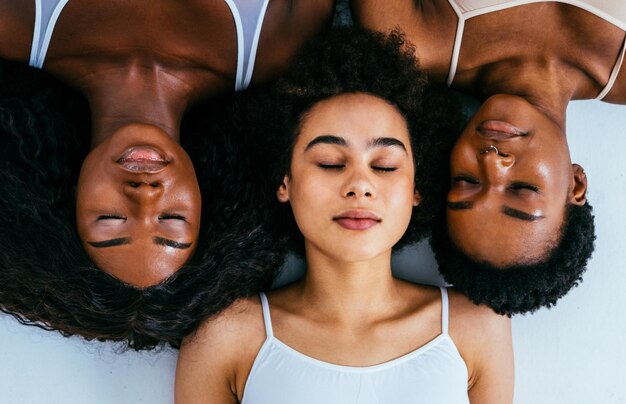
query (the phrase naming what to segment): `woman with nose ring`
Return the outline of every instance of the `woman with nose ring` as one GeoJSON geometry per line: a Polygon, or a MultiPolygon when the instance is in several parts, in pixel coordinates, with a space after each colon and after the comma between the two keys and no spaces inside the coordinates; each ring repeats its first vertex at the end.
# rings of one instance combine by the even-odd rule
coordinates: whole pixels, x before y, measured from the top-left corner
{"type": "Polygon", "coordinates": [[[439,151],[446,146],[437,141],[453,128],[443,123],[441,113],[454,118],[440,92],[430,88],[400,36],[342,30],[328,34],[304,48],[294,62],[293,69],[280,79],[273,93],[256,107],[273,113],[276,122],[268,127],[286,142],[276,162],[275,192],[285,223],[294,223],[294,242],[304,249],[307,271],[302,280],[273,291],[241,300],[204,325],[184,342],[177,364],[176,403],[311,403],[462,403],[503,404],[513,402],[513,363],[509,317],[497,315],[486,306],[477,306],[454,290],[413,284],[394,278],[391,272],[391,249],[418,236],[425,208],[421,204],[433,196],[428,194],[439,151]]]}
{"type": "MultiPolygon", "coordinates": [[[[201,199],[200,185],[213,192],[211,184],[199,185],[193,162],[180,144],[180,125],[187,109],[207,99],[272,80],[286,65],[302,42],[330,25],[334,0],[283,1],[279,0],[220,0],[181,2],[167,0],[149,3],[124,1],[2,0],[0,4],[0,55],[6,94],[22,98],[24,111],[7,101],[3,124],[18,152],[7,161],[6,178],[19,178],[11,172],[24,173],[22,186],[8,181],[4,204],[12,206],[13,215],[5,219],[1,268],[8,281],[21,276],[26,280],[41,276],[35,283],[5,291],[0,300],[1,308],[25,319],[72,334],[124,340],[140,328],[137,318],[154,325],[154,314],[101,315],[121,310],[131,312],[157,287],[167,285],[183,267],[201,268],[212,259],[205,249],[210,245],[215,248],[224,241],[211,240],[211,228],[200,229],[203,208],[226,205],[209,192],[201,199]],[[26,69],[26,64],[43,70],[84,96],[89,108],[79,107],[80,116],[72,118],[88,140],[76,140],[56,127],[74,131],[73,123],[47,125],[43,101],[66,102],[59,94],[71,92],[26,69]],[[61,157],[45,154],[34,146],[26,157],[19,136],[36,138],[35,126],[42,134],[36,145],[51,145],[50,150],[69,148],[84,158],[77,176],[60,180],[69,191],[61,196],[48,179],[75,169],[63,166],[61,157]],[[27,167],[51,169],[40,177],[28,176],[27,167]],[[20,97],[19,84],[28,89],[34,98],[20,97]],[[39,84],[52,86],[34,90],[29,81],[34,77],[39,84]],[[29,231],[28,236],[11,238],[11,232],[29,231]],[[103,317],[118,324],[98,324],[103,317]],[[79,142],[75,145],[58,146],[63,141],[79,142]],[[56,136],[62,140],[50,141],[47,136],[56,136]],[[35,161],[15,162],[18,157],[35,161]]],[[[160,303],[153,303],[148,311],[164,310],[160,303]]],[[[64,105],[49,105],[51,110],[62,110],[64,105]]],[[[218,173],[223,168],[201,167],[218,173]]],[[[204,161],[221,159],[204,155],[204,161]]],[[[212,213],[213,218],[222,219],[226,216],[212,213]]]]}
{"type": "Polygon", "coordinates": [[[429,0],[420,1],[398,0],[382,3],[370,0],[351,0],[355,22],[368,28],[384,31],[401,28],[415,47],[420,67],[427,71],[431,79],[479,98],[483,103],[461,135],[451,154],[450,190],[445,213],[434,231],[433,246],[444,277],[478,303],[485,302],[502,313],[521,313],[552,305],[580,281],[595,240],[592,211],[586,199],[587,179],[582,168],[571,160],[565,133],[565,112],[570,99],[596,99],[626,105],[626,70],[623,66],[626,52],[626,3],[619,1],[579,0],[486,0],[429,0]],[[511,157],[511,164],[503,164],[503,153],[511,157]],[[492,148],[499,153],[479,153],[492,148]]]}

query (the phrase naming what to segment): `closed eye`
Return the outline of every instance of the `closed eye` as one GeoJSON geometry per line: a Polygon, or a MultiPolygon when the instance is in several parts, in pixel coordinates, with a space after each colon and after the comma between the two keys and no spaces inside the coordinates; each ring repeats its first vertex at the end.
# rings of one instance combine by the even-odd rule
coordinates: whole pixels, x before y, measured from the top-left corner
{"type": "Polygon", "coordinates": [[[96,220],[98,221],[111,220],[121,220],[125,221],[127,220],[126,217],[120,215],[116,215],[115,214],[111,215],[102,215],[98,216],[96,220]]]}
{"type": "Polygon", "coordinates": [[[345,167],[345,165],[343,164],[328,164],[318,163],[318,167],[319,167],[326,170],[339,170],[345,167]]]}
{"type": "Polygon", "coordinates": [[[529,190],[533,192],[539,192],[539,188],[536,186],[526,183],[520,182],[516,182],[518,183],[514,183],[509,186],[509,189],[513,191],[524,190],[529,190]]]}
{"type": "Polygon", "coordinates": [[[184,216],[175,214],[164,214],[160,216],[159,215],[159,220],[177,220],[186,221],[186,219],[184,216]]]}
{"type": "Polygon", "coordinates": [[[397,170],[397,167],[390,167],[376,166],[372,166],[372,169],[377,171],[388,172],[392,172],[397,170]]]}

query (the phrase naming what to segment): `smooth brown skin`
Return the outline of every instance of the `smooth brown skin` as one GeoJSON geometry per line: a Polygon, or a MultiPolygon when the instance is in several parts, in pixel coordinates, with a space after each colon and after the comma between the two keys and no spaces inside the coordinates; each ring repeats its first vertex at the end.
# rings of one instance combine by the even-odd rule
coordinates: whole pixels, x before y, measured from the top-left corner
{"type": "MultiPolygon", "coordinates": [[[[171,247],[153,246],[149,241],[164,231],[156,224],[170,202],[170,195],[182,182],[187,193],[199,194],[195,178],[187,167],[169,168],[153,178],[137,176],[119,176],[99,167],[110,166],[112,153],[99,149],[113,137],[132,146],[151,144],[168,153],[185,153],[177,149],[180,122],[187,108],[199,100],[233,90],[237,59],[237,42],[233,16],[224,0],[185,1],[157,0],[149,3],[113,0],[109,1],[70,1],[64,8],[56,24],[43,68],[79,90],[87,97],[91,110],[92,131],[91,136],[92,152],[83,167],[79,181],[77,226],[84,244],[102,237],[104,232],[93,225],[93,211],[82,212],[82,207],[103,204],[97,208],[112,212],[142,211],[125,222],[125,232],[136,240],[130,245],[95,249],[87,247],[88,254],[100,268],[125,282],[142,287],[158,283],[179,269],[189,258],[193,249],[173,251],[171,247]],[[163,192],[140,198],[125,191],[129,182],[151,184],[155,178],[164,185],[163,192]],[[107,184],[97,195],[88,193],[83,187],[98,187],[100,182],[107,184]],[[168,192],[169,183],[177,185],[168,192]],[[187,177],[180,181],[177,177],[183,174],[187,177]]],[[[277,76],[286,66],[294,53],[305,40],[329,25],[335,0],[270,0],[260,38],[252,83],[265,82],[277,76]]],[[[34,24],[34,1],[2,0],[0,4],[0,57],[28,63],[34,24]]],[[[189,212],[190,227],[174,226],[166,232],[171,240],[197,243],[201,199],[195,196],[178,199],[175,205],[178,210],[189,212]]],[[[137,192],[144,192],[141,185],[137,192]]]]}
{"type": "MultiPolygon", "coordinates": [[[[372,366],[405,355],[430,341],[441,333],[441,298],[438,288],[412,284],[393,278],[391,271],[391,248],[401,237],[408,225],[412,208],[421,201],[413,183],[414,169],[406,121],[395,108],[383,100],[367,94],[345,94],[317,103],[306,117],[294,148],[290,172],[277,193],[278,200],[291,203],[296,220],[305,238],[307,272],[303,280],[269,293],[273,330],[276,338],[305,355],[327,362],[349,366],[372,366]],[[332,218],[354,208],[375,213],[382,221],[367,230],[347,230],[332,218]],[[345,145],[321,143],[308,147],[315,138],[329,135],[345,139],[345,145]],[[372,146],[373,140],[382,137],[395,139],[405,146],[391,145],[372,146]]],[[[217,317],[207,322],[183,344],[178,361],[175,396],[178,404],[241,402],[246,382],[255,358],[266,337],[259,298],[250,298],[237,302],[217,317]]],[[[494,314],[488,307],[475,305],[461,295],[451,290],[449,332],[467,365],[469,373],[468,387],[471,403],[501,404],[513,402],[513,357],[509,318],[494,314]]]]}
{"type": "MultiPolygon", "coordinates": [[[[586,178],[580,166],[571,164],[565,133],[565,112],[570,99],[594,99],[605,86],[624,43],[625,32],[581,8],[555,2],[541,2],[511,8],[472,18],[466,21],[457,70],[452,86],[486,101],[463,132],[451,159],[452,187],[448,197],[448,202],[473,201],[473,209],[448,209],[448,226],[451,239],[469,255],[499,267],[541,259],[558,240],[566,202],[581,204],[585,203],[586,178]],[[500,148],[497,141],[479,142],[475,134],[477,125],[488,120],[500,120],[532,133],[523,142],[520,138],[501,145],[503,150],[512,154],[511,158],[505,159],[495,153],[479,155],[479,151],[492,144],[500,148]],[[546,217],[531,223],[502,214],[502,206],[514,205],[520,211],[542,213],[546,217]],[[471,171],[480,184],[471,188],[453,178],[464,170],[471,171]],[[539,194],[511,189],[511,185],[519,182],[541,185],[539,194]],[[509,94],[510,96],[488,97],[498,94],[509,94]]],[[[368,28],[384,31],[400,28],[415,46],[420,65],[433,80],[444,84],[448,74],[457,26],[457,17],[447,0],[414,1],[410,0],[395,0],[384,2],[373,0],[351,0],[355,21],[368,28]]],[[[603,101],[626,104],[626,64],[623,64],[612,90],[603,101]]]]}

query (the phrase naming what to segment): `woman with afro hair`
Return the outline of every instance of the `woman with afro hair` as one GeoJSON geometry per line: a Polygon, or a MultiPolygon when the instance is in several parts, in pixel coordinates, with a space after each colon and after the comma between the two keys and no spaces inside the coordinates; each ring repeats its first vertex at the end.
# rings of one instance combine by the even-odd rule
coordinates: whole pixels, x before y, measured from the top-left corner
{"type": "Polygon", "coordinates": [[[596,99],[626,105],[626,69],[623,62],[626,51],[626,3],[619,1],[580,0],[539,1],[535,0],[395,0],[383,2],[372,0],[350,0],[357,25],[385,32],[398,28],[404,30],[413,44],[420,63],[431,79],[479,98],[483,103],[464,129],[452,151],[450,162],[449,191],[432,241],[441,274],[475,302],[488,304],[498,312],[512,314],[533,311],[543,306],[550,307],[579,282],[594,248],[595,233],[592,209],[586,198],[587,178],[582,166],[572,163],[565,131],[566,108],[571,99],[596,99]]]}
{"type": "Polygon", "coordinates": [[[513,369],[510,320],[452,290],[408,283],[391,276],[392,249],[422,236],[421,229],[430,223],[437,198],[437,172],[445,167],[437,161],[448,149],[458,113],[448,101],[446,93],[429,86],[423,73],[416,68],[412,50],[399,34],[384,35],[363,31],[340,30],[324,36],[305,46],[289,71],[268,95],[254,100],[246,117],[254,121],[254,111],[270,118],[255,125],[260,144],[275,136],[284,140],[284,148],[268,152],[264,162],[275,169],[271,188],[277,200],[274,215],[283,219],[275,231],[300,233],[294,240],[304,252],[307,269],[304,278],[280,289],[240,300],[198,329],[182,345],[176,375],[176,403],[367,403],[374,402],[447,404],[462,403],[500,404],[513,402],[513,369]]]}

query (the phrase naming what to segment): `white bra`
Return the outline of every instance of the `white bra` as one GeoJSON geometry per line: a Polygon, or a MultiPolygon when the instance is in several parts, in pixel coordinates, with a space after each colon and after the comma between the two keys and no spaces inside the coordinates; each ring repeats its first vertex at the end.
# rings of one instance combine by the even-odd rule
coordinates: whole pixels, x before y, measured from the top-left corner
{"type": "Polygon", "coordinates": [[[300,353],[274,337],[267,296],[260,294],[267,338],[256,357],[246,383],[242,404],[347,404],[469,404],[468,393],[468,371],[465,363],[448,333],[448,298],[446,289],[441,287],[442,311],[442,331],[440,335],[411,353],[378,365],[362,367],[343,366],[322,361],[300,353]]]}
{"type": "MultiPolygon", "coordinates": [[[[550,1],[554,1],[578,7],[585,10],[626,31],[626,0],[499,0],[448,0],[458,17],[457,29],[447,82],[448,87],[452,84],[456,73],[465,23],[468,19],[489,13],[527,4],[550,1]]],[[[617,78],[626,53],[626,40],[625,40],[620,54],[613,68],[607,84],[595,99],[602,99],[609,93],[617,78]]]]}
{"type": "MultiPolygon", "coordinates": [[[[237,67],[235,83],[235,90],[239,91],[248,87],[252,77],[260,34],[269,0],[225,0],[233,16],[237,35],[237,67]]],[[[35,22],[29,64],[34,67],[43,68],[45,58],[56,23],[63,9],[69,0],[35,0],[35,22]]]]}

